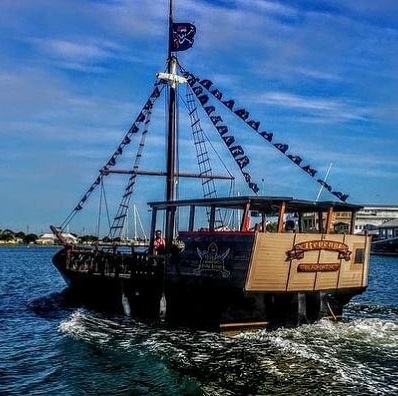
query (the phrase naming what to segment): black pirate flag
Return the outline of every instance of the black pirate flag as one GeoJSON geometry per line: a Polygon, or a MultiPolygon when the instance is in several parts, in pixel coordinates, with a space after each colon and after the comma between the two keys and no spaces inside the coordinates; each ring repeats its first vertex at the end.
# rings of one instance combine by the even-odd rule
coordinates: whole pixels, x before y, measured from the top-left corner
{"type": "Polygon", "coordinates": [[[196,27],[189,23],[173,23],[172,26],[171,49],[171,52],[182,51],[186,50],[192,47],[194,42],[194,36],[196,32],[196,27]]]}

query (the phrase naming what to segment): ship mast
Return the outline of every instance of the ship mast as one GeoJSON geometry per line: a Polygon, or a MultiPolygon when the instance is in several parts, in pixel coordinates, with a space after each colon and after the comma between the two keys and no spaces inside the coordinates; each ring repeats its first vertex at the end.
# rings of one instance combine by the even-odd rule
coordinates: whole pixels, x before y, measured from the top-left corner
{"type": "MultiPolygon", "coordinates": [[[[166,189],[166,201],[175,201],[175,188],[176,166],[175,162],[176,158],[176,82],[170,82],[169,87],[168,119],[167,155],[167,166],[166,189]]],[[[176,75],[176,70],[177,60],[172,53],[172,46],[173,34],[172,30],[173,26],[173,0],[169,0],[169,29],[168,52],[168,73],[171,75],[176,75]]],[[[167,209],[166,214],[166,241],[169,248],[173,239],[174,229],[174,221],[175,213],[171,209],[167,209]]]]}

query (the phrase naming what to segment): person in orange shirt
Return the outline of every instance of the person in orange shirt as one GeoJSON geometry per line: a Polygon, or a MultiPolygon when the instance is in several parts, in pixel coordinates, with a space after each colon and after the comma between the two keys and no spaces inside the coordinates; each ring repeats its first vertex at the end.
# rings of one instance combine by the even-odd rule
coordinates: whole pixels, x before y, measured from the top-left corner
{"type": "Polygon", "coordinates": [[[160,254],[165,251],[165,241],[163,237],[162,236],[161,229],[160,231],[159,229],[155,231],[154,248],[154,253],[155,255],[160,254]]]}

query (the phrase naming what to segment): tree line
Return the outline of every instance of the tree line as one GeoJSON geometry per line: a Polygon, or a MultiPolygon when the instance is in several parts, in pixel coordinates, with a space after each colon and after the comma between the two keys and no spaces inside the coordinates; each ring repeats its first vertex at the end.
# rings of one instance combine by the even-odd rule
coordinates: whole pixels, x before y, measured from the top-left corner
{"type": "Polygon", "coordinates": [[[15,232],[9,229],[4,229],[6,230],[0,230],[0,241],[2,241],[6,243],[9,242],[14,242],[19,240],[20,241],[25,244],[33,243],[40,237],[36,234],[32,233],[25,234],[23,231],[15,232]]]}
{"type": "MultiPolygon", "coordinates": [[[[16,232],[12,230],[8,229],[0,230],[0,241],[4,243],[15,243],[28,244],[35,243],[39,239],[39,235],[32,233],[25,233],[21,231],[16,232]]],[[[83,243],[88,242],[94,242],[98,240],[98,237],[91,235],[84,235],[78,238],[83,243]]],[[[73,235],[77,237],[78,235],[72,234],[73,235]]]]}

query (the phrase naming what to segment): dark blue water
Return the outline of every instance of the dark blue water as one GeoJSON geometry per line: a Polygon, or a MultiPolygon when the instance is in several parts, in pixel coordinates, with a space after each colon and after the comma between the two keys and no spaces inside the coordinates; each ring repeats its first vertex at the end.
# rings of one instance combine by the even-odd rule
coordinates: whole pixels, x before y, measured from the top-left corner
{"type": "Polygon", "coordinates": [[[64,287],[63,281],[51,264],[51,258],[56,250],[52,248],[1,247],[0,252],[0,395],[394,395],[398,394],[398,258],[372,257],[369,289],[346,308],[344,321],[339,323],[326,321],[293,329],[241,334],[233,337],[225,337],[211,333],[190,331],[173,331],[144,325],[122,317],[102,315],[82,308],[65,305],[61,292],[64,287]]]}

